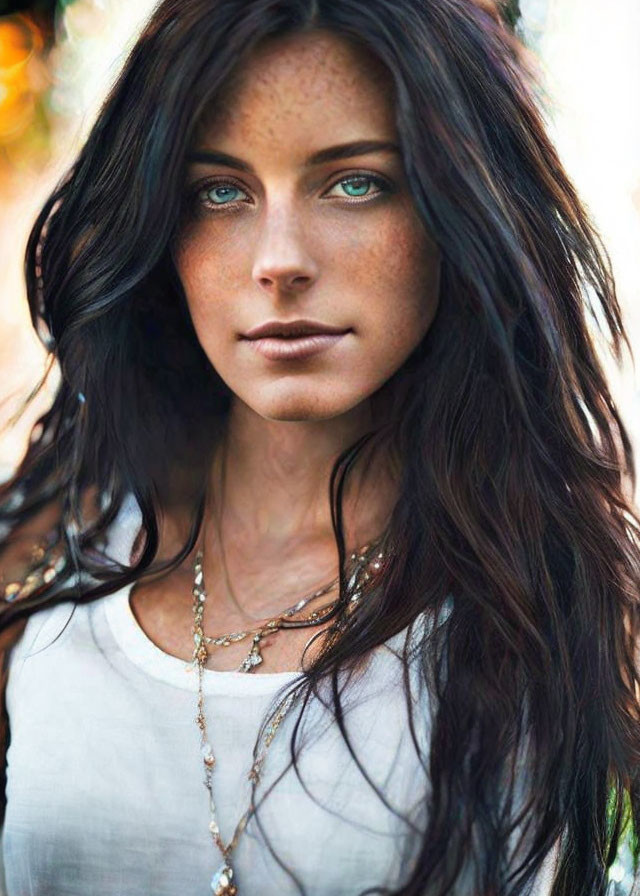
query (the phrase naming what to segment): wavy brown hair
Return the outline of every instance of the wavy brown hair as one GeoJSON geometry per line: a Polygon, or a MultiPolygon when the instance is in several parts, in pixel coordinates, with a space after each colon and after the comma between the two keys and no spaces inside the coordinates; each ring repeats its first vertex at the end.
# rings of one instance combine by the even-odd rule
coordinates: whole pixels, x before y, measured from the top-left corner
{"type": "MultiPolygon", "coordinates": [[[[539,94],[520,42],[487,0],[164,0],[152,15],[71,170],[46,203],[33,227],[25,261],[31,320],[63,374],[52,404],[39,420],[15,474],[0,490],[4,579],[12,579],[36,533],[48,533],[61,552],[57,573],[48,582],[36,574],[7,590],[0,612],[5,648],[16,638],[28,615],[61,600],[93,601],[153,571],[171,570],[191,554],[203,516],[205,476],[232,398],[196,339],[170,250],[184,203],[185,154],[199,121],[254,46],[279,36],[323,27],[367,49],[386,66],[393,81],[403,161],[417,211],[443,254],[441,301],[432,327],[389,385],[399,384],[392,437],[403,475],[387,533],[392,557],[362,610],[346,619],[346,564],[341,505],[345,480],[365,446],[390,433],[370,432],[337,458],[328,488],[340,561],[340,593],[332,645],[306,670],[298,685],[307,699],[329,681],[336,722],[348,742],[338,677],[392,635],[413,626],[403,658],[412,736],[431,785],[424,788],[426,827],[406,832],[417,839],[417,859],[395,894],[525,895],[551,846],[559,849],[553,896],[602,895],[625,828],[632,833],[638,867],[640,734],[638,646],[639,522],[631,502],[635,473],[631,443],[612,397],[596,347],[596,332],[618,362],[628,346],[607,254],[545,130],[539,94]],[[142,513],[142,549],[132,564],[104,564],[103,539],[127,493],[133,493],[142,513]],[[158,562],[159,516],[178,501],[192,508],[189,536],[178,556],[158,562]],[[429,748],[419,747],[428,726],[427,705],[412,705],[410,669],[416,668],[434,703],[429,748]],[[452,609],[441,625],[420,628],[415,621],[438,618],[446,604],[452,609]]],[[[296,726],[290,746],[294,765],[301,749],[296,726]]]]}

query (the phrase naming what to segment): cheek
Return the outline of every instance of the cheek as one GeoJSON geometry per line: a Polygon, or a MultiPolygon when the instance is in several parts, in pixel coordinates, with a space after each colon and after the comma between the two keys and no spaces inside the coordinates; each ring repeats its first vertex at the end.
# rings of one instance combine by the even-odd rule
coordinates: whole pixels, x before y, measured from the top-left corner
{"type": "Polygon", "coordinates": [[[399,351],[412,349],[423,338],[435,315],[439,299],[440,254],[437,246],[415,217],[392,222],[379,234],[376,244],[363,260],[361,284],[366,284],[366,320],[369,326],[384,337],[390,348],[399,351]]]}
{"type": "Polygon", "coordinates": [[[196,332],[201,342],[221,335],[224,329],[225,307],[223,302],[216,303],[216,315],[211,315],[211,301],[217,290],[217,285],[223,283],[226,289],[233,292],[236,286],[234,277],[239,280],[238,272],[240,268],[225,249],[218,247],[215,253],[211,251],[211,237],[193,234],[184,236],[174,248],[173,256],[176,269],[183,286],[187,302],[196,332]],[[216,327],[213,326],[215,316],[216,327]]]}

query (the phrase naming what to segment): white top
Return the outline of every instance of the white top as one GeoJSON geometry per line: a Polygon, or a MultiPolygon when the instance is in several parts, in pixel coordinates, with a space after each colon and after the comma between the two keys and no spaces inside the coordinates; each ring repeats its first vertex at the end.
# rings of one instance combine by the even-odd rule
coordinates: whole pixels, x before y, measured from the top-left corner
{"type": "MultiPolygon", "coordinates": [[[[11,738],[7,759],[7,811],[2,840],[7,896],[204,896],[222,859],[208,832],[208,800],[203,778],[199,731],[195,723],[197,676],[191,665],[160,650],[144,633],[130,609],[128,587],[89,604],[64,603],[32,616],[10,659],[7,701],[11,738]]],[[[385,806],[362,776],[322,702],[315,700],[303,729],[299,768],[302,784],[290,766],[289,739],[297,711],[294,706],[282,724],[267,754],[257,800],[275,783],[231,854],[240,896],[302,892],[277,860],[289,866],[309,896],[347,896],[375,886],[397,887],[408,876],[418,843],[392,809],[396,808],[421,825],[427,782],[409,735],[399,652],[403,633],[376,650],[366,674],[345,692],[346,725],[359,758],[376,785],[382,788],[391,807],[385,806]]],[[[250,674],[204,670],[205,709],[217,763],[212,780],[222,838],[227,843],[248,803],[250,786],[247,776],[258,728],[275,693],[296,679],[296,673],[250,674]]],[[[128,501],[112,528],[110,554],[126,560],[140,520],[138,508],[128,501]]],[[[536,894],[548,894],[549,886],[542,881],[536,894]]]]}

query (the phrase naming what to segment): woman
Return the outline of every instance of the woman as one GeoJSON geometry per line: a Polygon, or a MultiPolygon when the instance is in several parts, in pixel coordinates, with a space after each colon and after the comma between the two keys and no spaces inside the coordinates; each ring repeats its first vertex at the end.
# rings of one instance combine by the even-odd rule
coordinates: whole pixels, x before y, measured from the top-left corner
{"type": "Polygon", "coordinates": [[[241,0],[164,0],[139,39],[71,172],[47,202],[31,233],[26,266],[32,320],[61,366],[62,380],[51,408],[36,425],[26,456],[2,492],[5,674],[7,681],[7,804],[3,840],[8,894],[224,893],[601,894],[625,829],[638,832],[638,529],[627,489],[635,474],[631,449],[594,348],[586,310],[597,315],[618,359],[625,336],[606,255],[544,130],[520,47],[493,8],[466,0],[241,0]]]}

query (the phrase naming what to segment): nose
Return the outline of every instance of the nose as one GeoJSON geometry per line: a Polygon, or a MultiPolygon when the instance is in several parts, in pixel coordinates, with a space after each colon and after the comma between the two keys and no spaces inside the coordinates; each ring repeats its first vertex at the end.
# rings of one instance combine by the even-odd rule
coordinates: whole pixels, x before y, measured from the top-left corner
{"type": "Polygon", "coordinates": [[[283,294],[297,294],[306,290],[315,282],[318,274],[317,266],[310,252],[310,247],[305,236],[300,214],[290,207],[285,209],[281,207],[267,212],[256,244],[252,275],[255,282],[264,290],[276,296],[283,294]]]}

